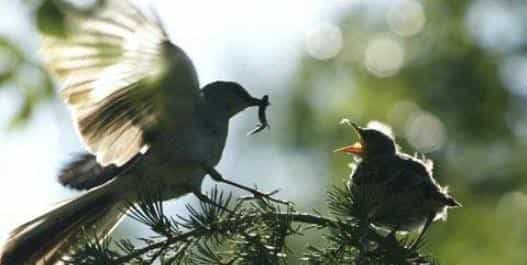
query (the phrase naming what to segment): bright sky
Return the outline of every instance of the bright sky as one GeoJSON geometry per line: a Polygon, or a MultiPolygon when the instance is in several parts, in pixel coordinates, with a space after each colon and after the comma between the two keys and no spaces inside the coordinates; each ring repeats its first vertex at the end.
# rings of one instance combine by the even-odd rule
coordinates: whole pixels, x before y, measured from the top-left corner
{"type": "MultiPolygon", "coordinates": [[[[308,33],[332,22],[338,13],[351,6],[354,0],[273,0],[259,1],[235,0],[213,1],[207,0],[181,1],[167,1],[157,0],[156,5],[175,43],[184,49],[194,61],[202,84],[219,79],[239,81],[257,96],[268,93],[277,95],[296,65],[296,60],[304,51],[304,41],[308,33]]],[[[0,181],[0,241],[14,227],[40,214],[59,201],[74,196],[75,192],[63,188],[56,181],[57,170],[76,152],[82,151],[69,120],[68,112],[60,102],[41,108],[25,130],[8,133],[0,131],[0,163],[2,167],[2,177],[0,181]]],[[[272,150],[260,150],[256,161],[251,159],[250,139],[244,135],[255,123],[256,113],[244,114],[241,119],[249,122],[243,123],[236,119],[220,170],[229,174],[237,174],[231,177],[251,185],[255,182],[267,189],[289,186],[284,177],[293,171],[303,176],[303,181],[308,187],[311,180],[314,187],[317,178],[316,173],[302,168],[307,163],[303,157],[288,156],[288,160],[279,158],[272,150]],[[264,177],[263,173],[254,172],[254,166],[248,166],[250,160],[256,168],[267,168],[264,181],[258,177],[264,177]],[[252,180],[242,179],[243,175],[252,175],[252,180]],[[275,166],[269,168],[269,162],[275,166]]],[[[8,35],[19,41],[22,47],[35,54],[38,46],[34,30],[27,24],[27,12],[23,12],[19,1],[1,1],[0,6],[0,32],[8,35]]],[[[0,128],[5,126],[12,112],[19,103],[15,89],[0,89],[0,128]]],[[[175,208],[180,210],[188,199],[177,201],[175,208]]],[[[289,191],[289,196],[295,196],[297,191],[289,191]]],[[[269,131],[265,137],[273,137],[269,131]]],[[[297,180],[289,180],[292,184],[297,180]]]]}

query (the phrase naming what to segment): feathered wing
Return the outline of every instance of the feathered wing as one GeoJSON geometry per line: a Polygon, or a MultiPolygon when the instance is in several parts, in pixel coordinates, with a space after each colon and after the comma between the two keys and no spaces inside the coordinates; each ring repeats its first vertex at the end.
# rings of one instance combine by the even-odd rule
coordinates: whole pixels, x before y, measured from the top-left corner
{"type": "Polygon", "coordinates": [[[388,186],[391,187],[390,190],[393,194],[404,194],[409,192],[420,198],[416,201],[428,201],[432,202],[440,207],[448,206],[449,207],[457,207],[461,206],[453,197],[448,194],[448,189],[441,186],[433,177],[433,162],[430,160],[423,157],[423,160],[416,160],[410,159],[401,161],[404,165],[399,167],[403,169],[393,175],[395,176],[387,182],[388,186]]]}
{"type": "Polygon", "coordinates": [[[112,165],[122,166],[138,154],[146,152],[157,134],[168,126],[174,127],[183,124],[189,119],[199,95],[199,85],[193,64],[183,51],[170,42],[158,19],[152,19],[128,0],[106,0],[103,5],[92,12],[66,12],[68,30],[65,38],[44,36],[42,53],[46,64],[61,86],[60,94],[71,110],[75,124],[87,150],[96,156],[97,162],[104,166],[112,165]]]}

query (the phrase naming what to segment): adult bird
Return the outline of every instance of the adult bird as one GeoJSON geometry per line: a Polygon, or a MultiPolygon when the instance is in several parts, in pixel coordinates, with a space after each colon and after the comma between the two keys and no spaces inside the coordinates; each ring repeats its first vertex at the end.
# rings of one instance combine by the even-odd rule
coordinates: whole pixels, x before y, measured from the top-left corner
{"type": "Polygon", "coordinates": [[[364,128],[346,120],[343,122],[349,124],[356,133],[359,139],[355,144],[337,149],[336,152],[345,152],[357,156],[359,160],[348,184],[352,192],[356,192],[356,196],[366,199],[368,216],[375,225],[390,229],[394,231],[411,231],[422,227],[422,231],[416,241],[417,243],[433,221],[446,218],[446,210],[450,207],[458,207],[462,205],[448,194],[446,188],[441,187],[433,177],[433,162],[428,159],[411,156],[400,151],[392,136],[380,130],[368,127],[364,128]]]}
{"type": "Polygon", "coordinates": [[[60,94],[70,108],[74,123],[87,152],[70,163],[60,174],[59,181],[64,185],[87,192],[20,226],[11,233],[0,254],[0,265],[35,264],[53,264],[76,243],[82,229],[95,227],[99,239],[108,234],[123,217],[123,208],[138,200],[142,192],[154,191],[166,200],[192,193],[206,199],[200,191],[201,180],[208,174],[215,179],[257,192],[224,179],[214,168],[220,160],[225,145],[230,118],[249,107],[260,107],[260,117],[265,127],[265,109],[269,103],[267,96],[261,99],[253,98],[239,83],[218,81],[207,85],[200,90],[197,75],[192,62],[182,50],[171,42],[158,19],[130,2],[122,0],[106,0],[92,11],[65,10],[66,37],[44,36],[42,53],[47,67],[61,85],[60,94]]]}

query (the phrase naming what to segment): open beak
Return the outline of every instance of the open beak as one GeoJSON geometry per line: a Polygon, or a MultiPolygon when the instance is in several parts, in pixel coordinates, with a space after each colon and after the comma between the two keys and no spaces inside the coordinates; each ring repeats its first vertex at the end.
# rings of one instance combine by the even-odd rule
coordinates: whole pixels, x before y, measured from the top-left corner
{"type": "Polygon", "coordinates": [[[356,134],[359,138],[359,141],[356,142],[352,145],[347,146],[336,149],[334,152],[344,152],[356,155],[361,156],[364,154],[365,150],[365,146],[361,131],[362,131],[360,127],[354,123],[347,120],[343,122],[351,126],[354,130],[356,134]]]}
{"type": "Polygon", "coordinates": [[[251,106],[259,106],[258,115],[260,123],[255,129],[248,133],[248,135],[253,135],[265,129],[266,128],[270,128],[270,126],[267,120],[266,114],[266,110],[267,108],[270,104],[268,95],[265,95],[262,99],[252,98],[252,102],[251,106]]]}
{"type": "Polygon", "coordinates": [[[334,152],[344,152],[353,154],[358,155],[362,155],[364,151],[362,144],[359,142],[357,142],[352,145],[347,146],[336,149],[334,152]]]}

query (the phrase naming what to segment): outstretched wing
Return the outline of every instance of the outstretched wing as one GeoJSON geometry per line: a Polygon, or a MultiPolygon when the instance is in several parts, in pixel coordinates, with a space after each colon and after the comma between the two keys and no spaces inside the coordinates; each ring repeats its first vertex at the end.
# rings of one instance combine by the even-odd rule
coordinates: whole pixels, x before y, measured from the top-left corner
{"type": "Polygon", "coordinates": [[[61,86],[60,95],[71,108],[74,122],[88,151],[96,156],[98,161],[102,166],[113,165],[120,166],[126,163],[139,153],[145,153],[157,134],[169,126],[173,128],[189,119],[196,101],[199,97],[199,85],[193,64],[183,51],[171,43],[158,20],[150,18],[140,9],[128,0],[106,0],[103,5],[92,12],[66,12],[67,33],[65,38],[44,36],[42,53],[46,64],[61,86]]]}

